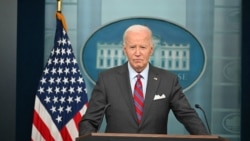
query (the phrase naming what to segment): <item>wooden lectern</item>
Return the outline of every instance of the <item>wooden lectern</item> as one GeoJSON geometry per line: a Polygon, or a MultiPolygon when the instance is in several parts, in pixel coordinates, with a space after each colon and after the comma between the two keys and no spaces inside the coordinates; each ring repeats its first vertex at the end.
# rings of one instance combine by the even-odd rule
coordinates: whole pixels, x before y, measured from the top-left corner
{"type": "Polygon", "coordinates": [[[176,135],[158,134],[138,134],[120,133],[93,133],[86,135],[76,138],[76,141],[229,141],[219,136],[213,135],[176,135]]]}

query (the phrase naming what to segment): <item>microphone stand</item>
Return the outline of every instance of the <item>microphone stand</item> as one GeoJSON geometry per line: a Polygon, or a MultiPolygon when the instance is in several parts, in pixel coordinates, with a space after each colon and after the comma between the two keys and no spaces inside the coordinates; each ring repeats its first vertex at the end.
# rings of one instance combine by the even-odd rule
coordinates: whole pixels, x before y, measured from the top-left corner
{"type": "Polygon", "coordinates": [[[205,112],[203,109],[204,108],[200,108],[202,107],[198,104],[195,104],[195,108],[200,109],[202,112],[205,119],[208,130],[209,134],[211,134],[211,132],[208,122],[205,112]]]}

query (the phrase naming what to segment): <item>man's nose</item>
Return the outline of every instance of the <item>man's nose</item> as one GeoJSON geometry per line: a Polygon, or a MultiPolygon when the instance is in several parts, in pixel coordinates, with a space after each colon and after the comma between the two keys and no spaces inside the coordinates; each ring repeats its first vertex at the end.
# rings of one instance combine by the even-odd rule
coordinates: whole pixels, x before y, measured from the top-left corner
{"type": "Polygon", "coordinates": [[[136,47],[135,53],[136,55],[140,55],[140,48],[138,47],[136,47]]]}

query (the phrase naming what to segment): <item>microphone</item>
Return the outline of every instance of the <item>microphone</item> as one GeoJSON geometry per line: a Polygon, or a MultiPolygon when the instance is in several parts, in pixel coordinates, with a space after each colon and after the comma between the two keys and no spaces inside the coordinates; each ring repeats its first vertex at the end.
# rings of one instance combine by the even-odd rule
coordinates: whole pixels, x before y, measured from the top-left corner
{"type": "Polygon", "coordinates": [[[198,104],[195,104],[195,108],[200,109],[203,113],[203,115],[205,119],[208,130],[209,134],[211,134],[211,132],[207,119],[205,112],[202,107],[198,104]]]}

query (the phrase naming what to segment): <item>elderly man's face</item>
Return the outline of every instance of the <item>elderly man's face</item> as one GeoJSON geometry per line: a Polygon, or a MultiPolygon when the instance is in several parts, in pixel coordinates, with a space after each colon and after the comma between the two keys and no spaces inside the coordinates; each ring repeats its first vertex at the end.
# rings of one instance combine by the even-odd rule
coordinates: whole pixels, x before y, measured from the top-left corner
{"type": "Polygon", "coordinates": [[[150,32],[144,29],[140,29],[142,30],[130,31],[128,32],[126,38],[125,36],[124,52],[126,55],[128,59],[128,61],[132,67],[134,69],[139,73],[146,67],[148,62],[149,62],[149,59],[153,52],[153,44],[151,43],[151,39],[150,32]]]}

